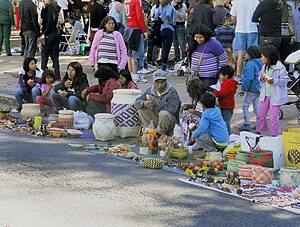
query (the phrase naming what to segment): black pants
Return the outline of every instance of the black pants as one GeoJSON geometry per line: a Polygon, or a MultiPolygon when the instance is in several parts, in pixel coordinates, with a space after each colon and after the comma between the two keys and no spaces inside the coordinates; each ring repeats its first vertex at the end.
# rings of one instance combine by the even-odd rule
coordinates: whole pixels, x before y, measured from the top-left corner
{"type": "Polygon", "coordinates": [[[51,33],[49,34],[47,40],[46,38],[45,44],[42,48],[41,57],[41,66],[42,70],[45,70],[47,68],[48,60],[49,56],[50,56],[53,63],[53,66],[55,73],[57,79],[60,79],[60,74],[59,55],[59,48],[60,36],[58,32],[54,32],[56,33],[51,33]]]}
{"type": "Polygon", "coordinates": [[[118,65],[110,63],[98,63],[98,67],[102,66],[100,65],[105,65],[109,67],[114,71],[117,73],[118,73],[118,65]]]}

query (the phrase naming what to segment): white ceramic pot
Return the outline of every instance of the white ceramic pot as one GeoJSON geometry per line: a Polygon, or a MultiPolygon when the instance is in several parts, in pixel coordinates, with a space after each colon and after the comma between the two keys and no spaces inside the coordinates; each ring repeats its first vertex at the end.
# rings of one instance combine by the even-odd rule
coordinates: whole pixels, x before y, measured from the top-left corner
{"type": "Polygon", "coordinates": [[[132,89],[118,89],[113,91],[114,94],[111,103],[111,111],[114,116],[114,123],[116,126],[116,135],[122,138],[131,137],[139,137],[140,124],[141,125],[137,109],[134,106],[134,102],[137,97],[142,94],[140,90],[132,89]]]}
{"type": "Polygon", "coordinates": [[[40,106],[39,104],[31,103],[27,103],[22,105],[21,115],[24,119],[29,117],[32,118],[35,116],[41,116],[40,106]]]}
{"type": "Polygon", "coordinates": [[[74,122],[74,111],[72,110],[60,110],[58,116],[58,123],[63,125],[63,128],[69,129],[73,128],[74,122]]]}
{"type": "Polygon", "coordinates": [[[114,117],[112,114],[104,113],[99,113],[94,115],[95,117],[95,121],[93,125],[93,132],[96,140],[105,141],[112,140],[114,139],[115,131],[115,125],[113,121],[114,117]]]}

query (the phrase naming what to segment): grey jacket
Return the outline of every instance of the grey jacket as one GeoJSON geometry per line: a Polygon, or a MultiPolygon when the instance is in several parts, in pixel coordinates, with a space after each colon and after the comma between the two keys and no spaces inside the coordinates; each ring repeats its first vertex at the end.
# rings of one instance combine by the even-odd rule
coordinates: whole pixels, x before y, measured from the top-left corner
{"type": "MultiPolygon", "coordinates": [[[[278,61],[272,73],[272,78],[274,78],[274,83],[270,85],[270,105],[273,106],[279,106],[284,104],[288,102],[287,85],[287,84],[289,80],[288,73],[286,70],[285,66],[279,61],[278,61]]],[[[261,81],[261,87],[259,99],[260,102],[265,100],[266,95],[266,83],[265,81],[261,81]]],[[[265,72],[265,65],[263,65],[261,72],[258,74],[261,75],[265,72]]]]}
{"type": "Polygon", "coordinates": [[[153,111],[158,115],[158,114],[161,110],[165,110],[171,113],[177,118],[179,117],[179,112],[181,104],[181,102],[178,94],[175,88],[168,82],[167,81],[167,85],[163,93],[159,96],[154,87],[149,88],[140,96],[135,100],[134,105],[137,109],[140,109],[145,108],[144,105],[144,101],[146,101],[147,100],[146,95],[151,95],[155,97],[156,101],[153,107],[153,111]]]}

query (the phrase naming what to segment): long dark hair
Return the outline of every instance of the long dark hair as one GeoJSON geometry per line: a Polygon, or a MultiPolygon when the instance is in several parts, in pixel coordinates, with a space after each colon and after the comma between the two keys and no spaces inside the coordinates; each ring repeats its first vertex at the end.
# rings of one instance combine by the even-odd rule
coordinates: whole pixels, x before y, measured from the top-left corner
{"type": "Polygon", "coordinates": [[[131,74],[128,70],[124,69],[125,70],[120,70],[119,75],[123,76],[126,80],[125,85],[127,87],[130,81],[133,81],[132,78],[131,74]]]}
{"type": "Polygon", "coordinates": [[[53,71],[54,70],[49,69],[45,69],[43,73],[42,74],[42,84],[46,84],[47,83],[46,78],[48,76],[52,77],[54,81],[56,78],[56,77],[53,71]]]}
{"type": "Polygon", "coordinates": [[[105,25],[111,20],[113,20],[115,24],[115,26],[114,31],[116,29],[117,23],[115,19],[111,16],[106,16],[102,21],[100,26],[99,29],[103,29],[106,30],[105,25]]]}
{"type": "Polygon", "coordinates": [[[268,62],[266,65],[265,70],[270,69],[271,66],[276,65],[276,64],[279,60],[280,59],[279,56],[277,49],[274,45],[266,45],[261,47],[261,54],[266,57],[266,58],[268,62]]]}
{"type": "Polygon", "coordinates": [[[194,109],[196,107],[197,103],[198,102],[199,102],[202,96],[208,89],[208,88],[199,78],[195,78],[195,79],[190,80],[187,85],[187,91],[189,95],[192,99],[192,104],[194,105],[194,109]]]}
{"type": "Polygon", "coordinates": [[[107,80],[111,78],[115,78],[117,81],[118,77],[118,74],[108,66],[104,65],[100,65],[96,72],[94,73],[94,77],[99,79],[98,80],[99,84],[104,84],[107,80]]]}
{"type": "MultiPolygon", "coordinates": [[[[83,69],[82,65],[78,62],[70,62],[67,67],[67,69],[71,66],[76,72],[75,78],[74,78],[73,82],[74,82],[73,84],[78,81],[82,79],[81,78],[84,73],[83,74],[83,69]]],[[[68,73],[66,72],[65,76],[62,81],[62,82],[68,80],[68,73]]]]}
{"type": "Polygon", "coordinates": [[[191,61],[192,52],[193,53],[198,45],[198,43],[194,38],[196,34],[200,34],[204,36],[205,40],[205,42],[207,42],[212,38],[210,37],[214,37],[214,35],[210,28],[203,24],[199,24],[194,28],[191,36],[189,40],[188,51],[188,56],[191,61]]]}
{"type": "Polygon", "coordinates": [[[29,65],[31,61],[34,61],[36,65],[37,61],[36,58],[32,57],[28,57],[24,60],[23,64],[23,68],[26,73],[29,72],[29,65]]]}

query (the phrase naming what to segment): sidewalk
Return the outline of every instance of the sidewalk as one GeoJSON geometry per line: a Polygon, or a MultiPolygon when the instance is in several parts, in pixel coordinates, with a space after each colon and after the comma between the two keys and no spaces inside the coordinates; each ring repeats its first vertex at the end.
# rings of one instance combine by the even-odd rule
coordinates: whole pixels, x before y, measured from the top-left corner
{"type": "MultiPolygon", "coordinates": [[[[22,69],[22,58],[19,53],[13,53],[13,56],[6,56],[4,52],[0,57],[0,104],[6,104],[12,106],[17,106],[17,105],[13,92],[17,84],[18,79],[17,78],[19,69],[22,69]]],[[[71,61],[77,61],[81,63],[83,67],[83,71],[87,74],[90,85],[94,85],[98,83],[96,79],[93,76],[93,70],[88,64],[88,56],[60,56],[59,61],[60,61],[61,75],[62,78],[65,74],[67,66],[71,61]]],[[[283,119],[281,121],[282,129],[286,129],[290,127],[298,127],[297,120],[297,110],[294,104],[289,106],[283,106],[282,108],[284,115],[283,119]]],[[[179,77],[175,75],[167,78],[170,82],[177,90],[181,99],[182,103],[190,103],[191,101],[186,91],[186,87],[185,82],[187,76],[179,77]]],[[[236,129],[243,122],[242,105],[243,101],[243,97],[238,97],[239,88],[236,94],[235,98],[236,106],[233,117],[231,123],[232,132],[237,134],[240,132],[236,129]]],[[[148,81],[146,84],[139,83],[138,86],[143,92],[148,87],[152,86],[152,74],[146,74],[145,76],[148,81]]],[[[11,47],[19,47],[20,39],[17,31],[13,31],[11,39],[11,47]]],[[[38,66],[40,66],[40,51],[36,57],[38,61],[38,66]]],[[[253,114],[251,119],[253,124],[255,123],[255,118],[253,114]]],[[[48,66],[51,66],[53,64],[49,58],[48,66]]],[[[295,100],[295,97],[291,96],[289,100],[295,100]]],[[[252,108],[249,109],[252,111],[252,108]]]]}

